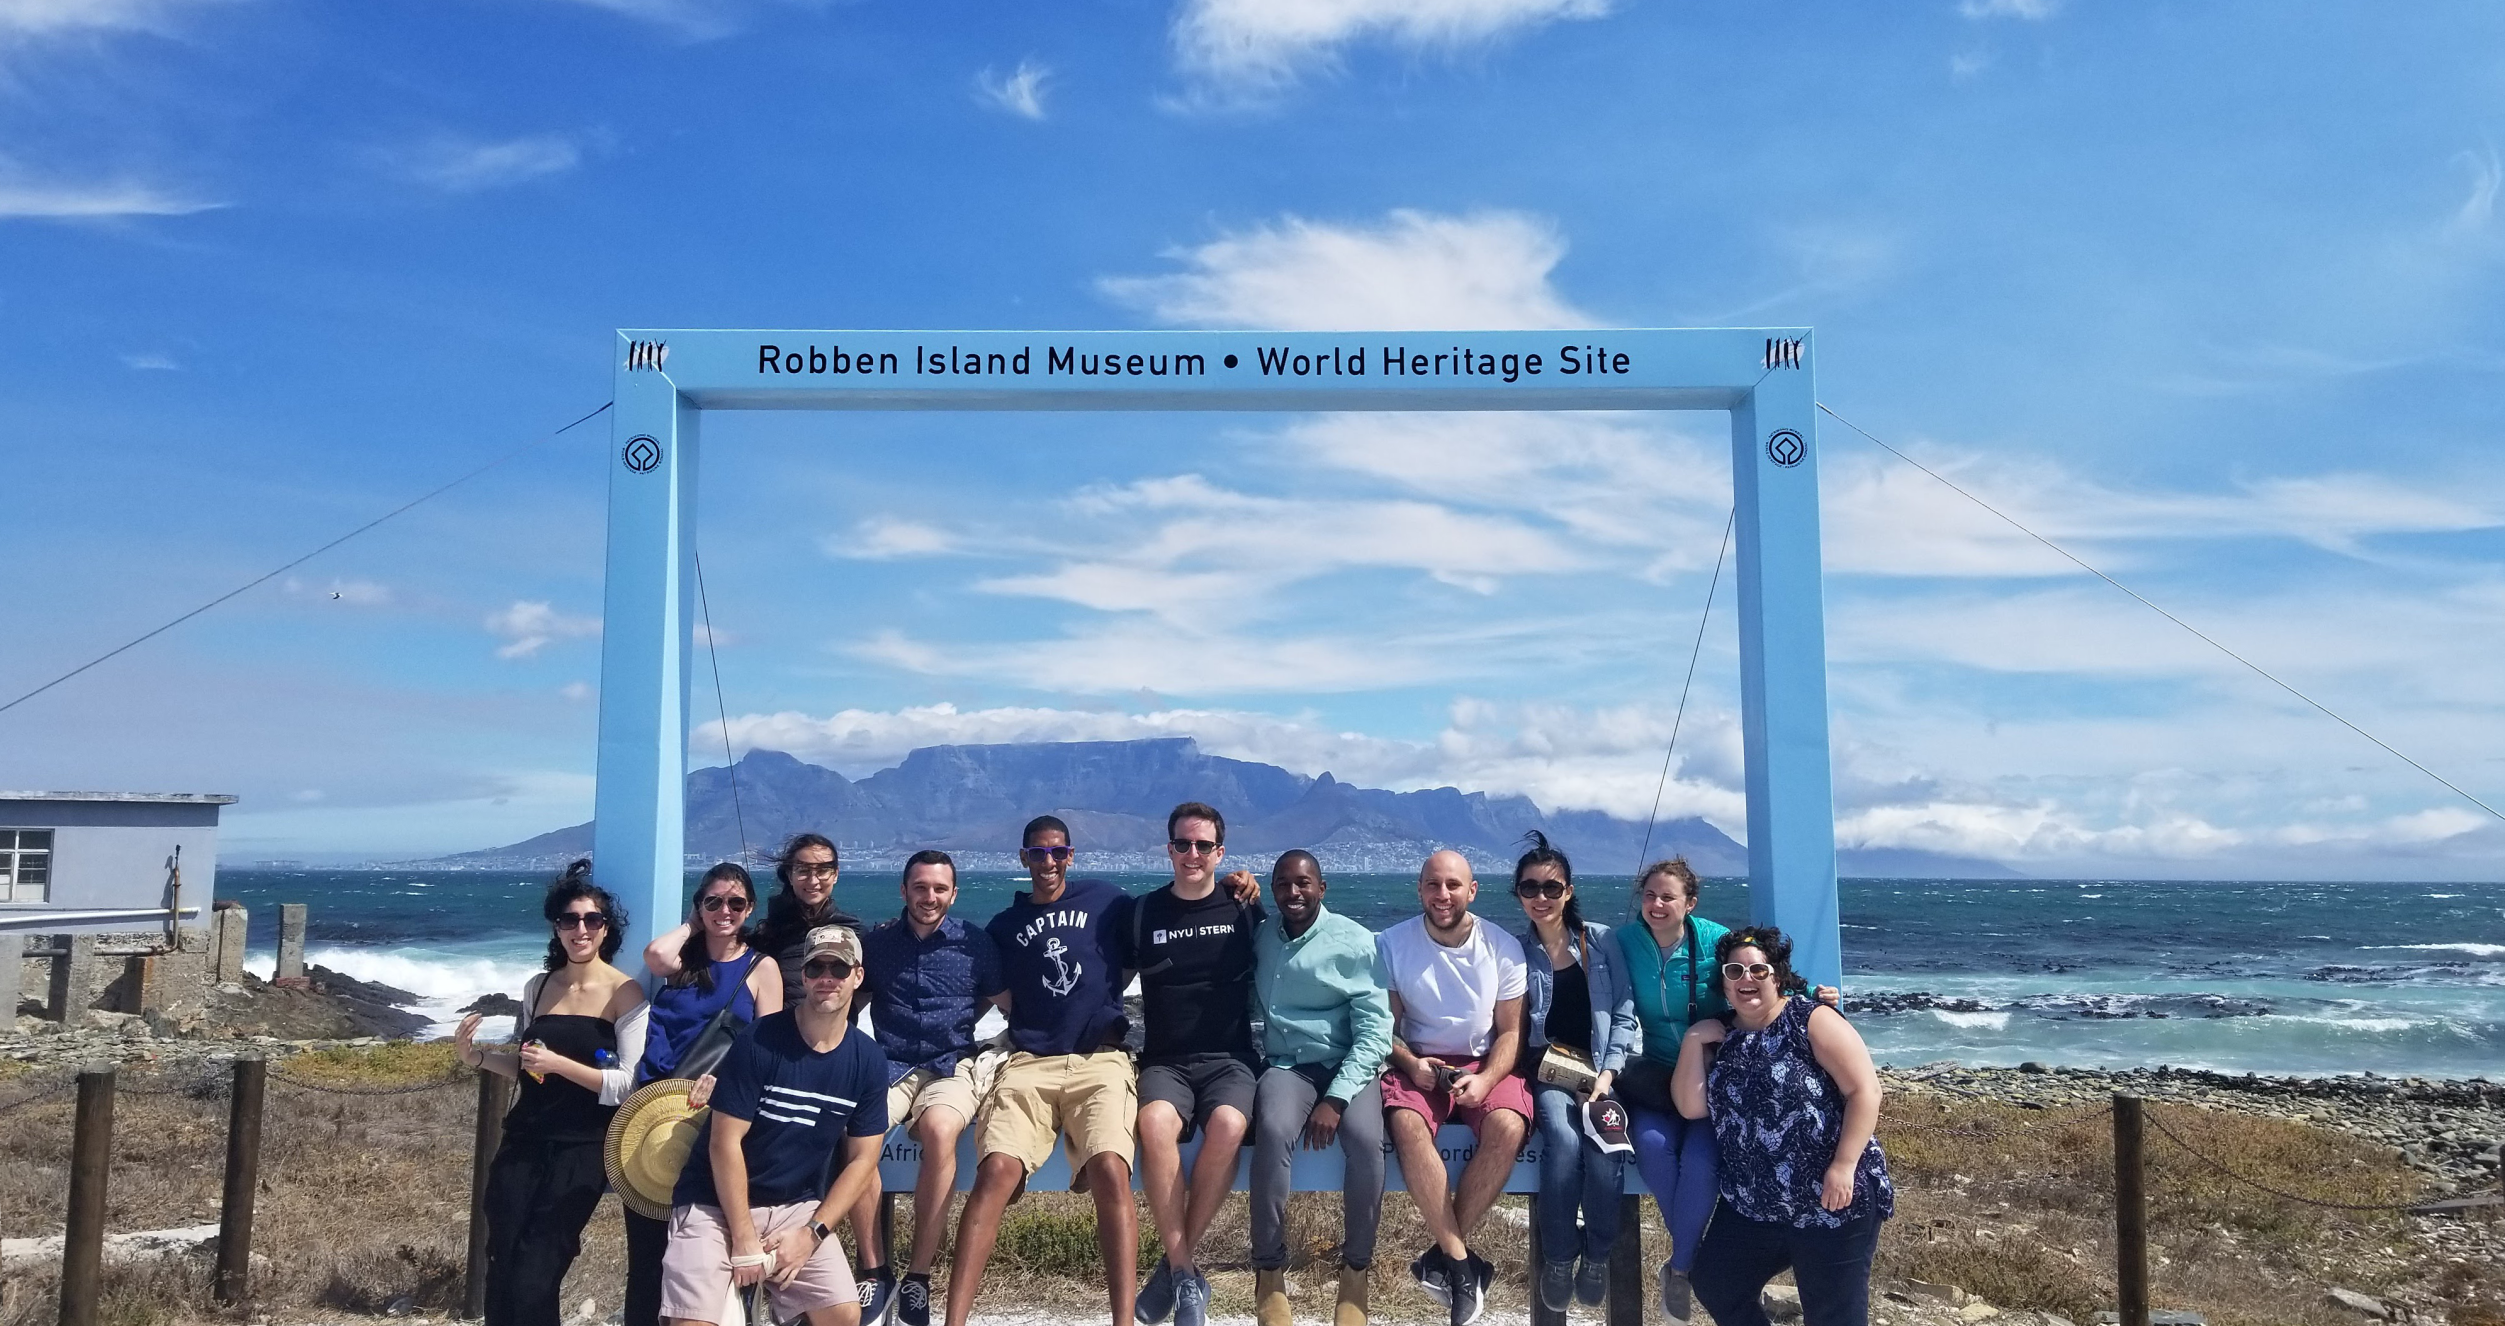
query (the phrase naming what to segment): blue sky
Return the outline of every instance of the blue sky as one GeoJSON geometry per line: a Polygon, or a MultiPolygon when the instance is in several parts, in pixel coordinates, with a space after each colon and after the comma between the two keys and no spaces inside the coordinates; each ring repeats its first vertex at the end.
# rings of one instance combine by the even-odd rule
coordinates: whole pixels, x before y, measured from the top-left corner
{"type": "MultiPolygon", "coordinates": [[[[12,695],[602,403],[615,326],[1037,328],[1814,325],[1821,398],[2492,802],[2503,795],[2505,493],[2491,404],[2505,361],[2499,137],[2505,133],[2505,11],[2482,5],[2059,4],[2056,0],[1736,7],[1612,0],[1169,0],[1039,6],[780,0],[0,0],[0,397],[9,403],[0,690],[12,695]]],[[[1211,750],[1379,785],[1477,787],[1644,814],[1729,501],[1726,426],[1718,416],[734,416],[707,421],[703,545],[732,737],[866,772],[930,742],[1194,734],[1211,750]]],[[[2505,855],[2497,822],[1843,429],[1821,434],[1840,838],[1981,854],[2045,875],[2494,877],[2505,855]]],[[[585,817],[590,803],[607,432],[595,423],[0,717],[0,786],[234,791],[226,857],[402,855],[485,846],[585,817]]],[[[1741,828],[1729,599],[1713,622],[1665,810],[1741,828]]]]}

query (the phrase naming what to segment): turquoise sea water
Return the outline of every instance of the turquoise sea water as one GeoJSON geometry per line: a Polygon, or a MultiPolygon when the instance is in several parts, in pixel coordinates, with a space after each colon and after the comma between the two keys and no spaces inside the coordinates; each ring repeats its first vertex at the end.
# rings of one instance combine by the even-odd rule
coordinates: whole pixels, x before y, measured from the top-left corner
{"type": "MultiPolygon", "coordinates": [[[[1978,1064],[2172,1065],[2233,1071],[2494,1076],[2505,1070],[2505,884],[1846,880],[1841,891],[1848,1011],[1883,1061],[1905,1065],[1949,1058],[1978,1064]]],[[[279,902],[309,903],[313,961],[416,992],[438,1019],[489,990],[517,990],[546,948],[538,901],[546,880],[514,871],[223,871],[216,892],[253,908],[254,951],[266,965],[279,902]]],[[[1349,875],[1332,880],[1329,905],[1379,929],[1415,911],[1414,882],[1409,876],[1349,875]]],[[[875,920],[897,911],[895,871],[847,869],[837,895],[845,908],[875,920]]],[[[1001,908],[1024,877],[969,872],[959,910],[980,919],[1001,908]]],[[[1614,923],[1628,917],[1629,880],[1586,876],[1579,889],[1590,919],[1614,923]]],[[[1708,880],[1703,912],[1728,923],[1748,917],[1745,882],[1708,880]]],[[[1511,930],[1523,924],[1515,901],[1491,883],[1476,909],[1511,930]]],[[[1137,893],[1163,881],[1145,876],[1112,876],[1137,893]]]]}

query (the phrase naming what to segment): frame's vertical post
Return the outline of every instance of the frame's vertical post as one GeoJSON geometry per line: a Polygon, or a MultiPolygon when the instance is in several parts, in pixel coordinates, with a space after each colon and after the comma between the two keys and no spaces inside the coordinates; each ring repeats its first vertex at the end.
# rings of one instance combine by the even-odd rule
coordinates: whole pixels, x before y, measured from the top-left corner
{"type": "Polygon", "coordinates": [[[1794,968],[1815,983],[1840,984],[1840,958],[1827,700],[1814,387],[1806,330],[1767,338],[1765,376],[1732,411],[1740,645],[1752,918],[1779,927],[1794,940],[1794,968]]]}
{"type": "Polygon", "coordinates": [[[680,920],[690,676],[685,665],[692,639],[698,411],[682,399],[665,371],[665,351],[621,337],[617,345],[607,542],[594,841],[596,877],[625,903],[631,915],[621,965],[637,970],[643,944],[680,920]]]}

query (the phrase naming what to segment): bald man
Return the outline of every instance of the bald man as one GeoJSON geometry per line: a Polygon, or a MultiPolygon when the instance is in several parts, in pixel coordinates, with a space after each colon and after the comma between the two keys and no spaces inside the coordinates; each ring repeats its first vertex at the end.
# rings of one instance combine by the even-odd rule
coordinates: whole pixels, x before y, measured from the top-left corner
{"type": "Polygon", "coordinates": [[[1421,914],[1387,930],[1378,938],[1378,951],[1389,988],[1395,1038],[1381,1086],[1385,1116],[1408,1190],[1435,1242],[1410,1269],[1426,1292],[1447,1304],[1451,1326],[1465,1326],[1479,1315],[1494,1268],[1465,1242],[1499,1197],[1525,1135],[1533,1108],[1528,1083],[1518,1071],[1527,970],[1521,944],[1497,926],[1481,923],[1469,910],[1479,886],[1463,855],[1446,849],[1428,857],[1418,879],[1421,914]],[[1435,1135],[1448,1120],[1465,1124],[1479,1141],[1456,1192],[1451,1190],[1435,1135]]]}

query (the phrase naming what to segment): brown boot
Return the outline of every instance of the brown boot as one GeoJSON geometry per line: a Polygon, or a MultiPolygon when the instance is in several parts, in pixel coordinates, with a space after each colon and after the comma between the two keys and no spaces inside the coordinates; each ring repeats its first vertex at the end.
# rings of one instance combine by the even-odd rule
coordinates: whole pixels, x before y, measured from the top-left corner
{"type": "Polygon", "coordinates": [[[1258,1326],[1291,1326],[1291,1314],[1283,1269],[1255,1270],[1255,1319],[1258,1326]]]}
{"type": "Polygon", "coordinates": [[[1338,1296],[1334,1312],[1334,1326],[1368,1326],[1368,1306],[1369,1268],[1345,1268],[1340,1272],[1338,1296]]]}

